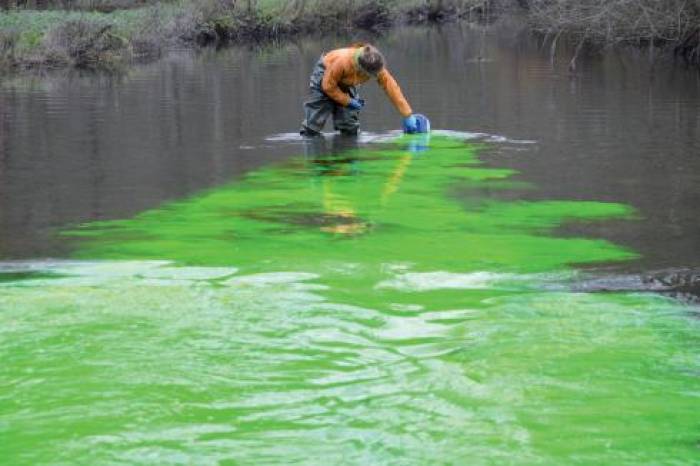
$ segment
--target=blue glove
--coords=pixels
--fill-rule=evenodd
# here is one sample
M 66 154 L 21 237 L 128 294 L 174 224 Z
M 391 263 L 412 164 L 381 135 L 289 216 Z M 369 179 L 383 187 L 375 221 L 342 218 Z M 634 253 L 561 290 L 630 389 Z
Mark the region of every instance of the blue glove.
M 362 99 L 358 99 L 352 98 L 354 99 L 351 99 L 347 107 L 353 110 L 359 110 L 363 108 L 364 106 L 364 100 Z
M 403 119 L 403 131 L 406 133 L 411 134 L 416 133 L 418 132 L 417 121 L 415 117 L 416 116 L 411 115 L 410 116 Z

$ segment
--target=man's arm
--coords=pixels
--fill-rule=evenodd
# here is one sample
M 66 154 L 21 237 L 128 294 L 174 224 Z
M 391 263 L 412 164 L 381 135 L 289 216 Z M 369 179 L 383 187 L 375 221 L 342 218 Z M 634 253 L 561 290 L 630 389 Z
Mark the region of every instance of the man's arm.
M 386 68 L 378 73 L 377 78 L 378 84 L 382 87 L 389 98 L 400 114 L 404 117 L 410 116 L 413 112 L 409 104 L 403 94 L 397 82 Z
M 348 106 L 351 99 L 349 95 L 344 92 L 339 88 L 338 84 L 342 78 L 343 72 L 342 67 L 333 62 L 328 64 L 322 81 L 322 89 L 325 94 L 333 100 L 343 106 Z

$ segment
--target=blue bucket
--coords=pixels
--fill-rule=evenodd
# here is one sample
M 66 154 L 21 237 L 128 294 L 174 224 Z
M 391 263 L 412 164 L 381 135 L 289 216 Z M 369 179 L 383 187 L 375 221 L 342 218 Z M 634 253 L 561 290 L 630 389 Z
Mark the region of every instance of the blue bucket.
M 414 114 L 415 120 L 416 118 L 417 133 L 429 133 L 431 128 L 429 119 L 425 115 L 419 114 Z

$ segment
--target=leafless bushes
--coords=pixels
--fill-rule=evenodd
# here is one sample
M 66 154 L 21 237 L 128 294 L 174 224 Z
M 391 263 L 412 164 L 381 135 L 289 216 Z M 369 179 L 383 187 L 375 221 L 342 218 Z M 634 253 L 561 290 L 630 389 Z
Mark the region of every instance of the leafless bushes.
M 85 19 L 56 23 L 43 37 L 39 51 L 31 50 L 37 61 L 52 64 L 68 64 L 79 67 L 109 67 L 128 58 L 148 59 L 159 56 L 168 43 L 181 41 L 200 44 L 275 39 L 298 34 L 358 30 L 378 31 L 394 23 L 414 23 L 441 22 L 456 18 L 491 19 L 493 13 L 506 9 L 518 9 L 524 12 L 533 29 L 543 34 L 553 55 L 563 37 L 576 45 L 570 66 L 575 67 L 578 54 L 585 45 L 631 43 L 648 46 L 651 51 L 659 46 L 674 46 L 677 54 L 690 62 L 700 62 L 700 0 L 316 0 L 263 1 L 251 0 L 174 0 L 170 6 L 149 0 L 0 0 L 0 6 L 107 10 L 129 8 L 146 4 L 150 5 L 126 16 L 119 11 L 105 15 L 98 13 L 85 13 Z M 17 32 L 0 30 L 0 63 L 32 61 L 15 58 L 28 50 L 17 53 Z
M 296 34 L 335 31 L 346 29 L 377 30 L 389 25 L 393 20 L 387 1 L 353 0 L 295 0 L 287 2 L 280 2 L 276 7 L 260 8 L 255 1 L 211 0 L 204 0 L 190 3 L 174 20 L 174 35 L 182 39 L 199 43 L 275 39 Z
M 194 42 L 203 45 L 214 42 L 224 42 L 247 38 L 258 38 L 262 39 L 269 34 L 265 29 L 265 17 L 259 11 L 252 1 L 243 2 L 232 0 L 199 0 L 201 1 L 190 2 L 177 14 L 171 24 L 171 36 L 187 42 Z
M 48 63 L 58 65 L 69 64 L 78 68 L 110 68 L 116 66 L 122 62 L 128 52 L 128 41 L 112 32 L 112 24 L 94 21 L 80 20 L 73 20 L 65 23 L 51 30 L 44 39 L 45 59 Z
M 60 0 L 61 5 L 60 8 L 65 9 L 72 9 L 86 11 L 90 11 L 111 12 L 117 10 L 139 8 L 149 3 L 147 0 Z
M 649 40 L 680 41 L 690 29 L 697 26 L 697 13 L 696 4 L 687 0 L 530 0 L 530 18 L 534 26 L 541 30 L 549 33 L 565 31 L 608 43 L 614 43 L 624 41 Z
M 451 20 L 457 18 L 467 18 L 471 19 L 484 18 L 488 18 L 495 8 L 501 5 L 505 0 L 427 0 L 417 3 L 406 8 L 406 16 L 409 23 L 440 22 Z
M 0 30 L 0 66 L 8 67 L 13 65 L 15 61 L 15 54 L 16 48 L 19 38 L 19 32 L 15 29 L 9 29 L 7 30 Z
M 153 8 L 148 10 L 138 26 L 128 39 L 130 46 L 130 53 L 132 57 L 138 60 L 146 60 L 160 57 L 169 40 L 172 35 L 171 30 L 172 24 L 164 19 L 159 4 Z
M 342 29 L 358 29 L 376 31 L 389 26 L 394 20 L 388 1 L 348 0 L 344 2 L 332 2 L 321 0 L 313 2 L 298 2 L 307 4 L 307 9 L 297 7 L 295 14 L 288 17 L 287 22 L 292 28 L 304 32 L 304 30 L 321 32 Z
M 623 43 L 643 45 L 651 47 L 675 45 L 677 54 L 687 57 L 698 58 L 698 39 L 692 40 L 693 36 L 697 37 L 700 20 L 700 0 L 528 0 L 529 20 L 535 29 L 550 38 L 553 51 L 561 35 L 577 41 L 577 54 L 583 45 L 588 44 L 610 45 Z M 576 54 L 572 60 L 572 66 L 575 66 Z

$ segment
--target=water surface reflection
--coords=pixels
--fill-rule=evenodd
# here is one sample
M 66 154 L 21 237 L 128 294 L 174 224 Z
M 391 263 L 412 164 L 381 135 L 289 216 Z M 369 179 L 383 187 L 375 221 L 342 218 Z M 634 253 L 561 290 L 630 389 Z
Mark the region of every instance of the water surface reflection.
M 296 130 L 311 65 L 322 51 L 347 41 L 338 37 L 255 49 L 237 48 L 194 55 L 174 55 L 164 61 L 132 70 L 128 75 L 117 79 L 80 77 L 7 84 L 0 89 L 0 256 L 7 258 L 67 255 L 66 245 L 53 234 L 58 227 L 87 220 L 121 218 L 227 181 L 257 167 L 302 151 L 298 142 L 271 141 L 269 136 Z M 539 191 L 512 192 L 519 199 L 590 199 L 625 203 L 636 207 L 643 221 L 576 227 L 575 234 L 601 235 L 640 251 L 643 261 L 629 267 L 648 269 L 697 266 L 700 261 L 700 224 L 696 220 L 700 175 L 700 80 L 695 72 L 659 66 L 652 73 L 643 61 L 620 52 L 581 60 L 578 75 L 569 76 L 564 59 L 553 67 L 539 42 L 507 23 L 495 27 L 455 26 L 396 30 L 378 41 L 414 107 L 431 117 L 434 128 L 505 135 L 513 139 L 535 140 L 538 144 L 493 146 L 489 158 L 495 166 L 509 166 L 519 171 L 521 181 L 539 186 Z M 398 127 L 398 117 L 375 85 L 363 89 L 369 103 L 363 122 L 365 129 L 379 134 Z

